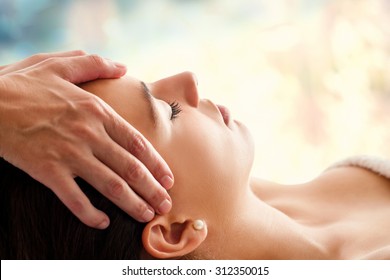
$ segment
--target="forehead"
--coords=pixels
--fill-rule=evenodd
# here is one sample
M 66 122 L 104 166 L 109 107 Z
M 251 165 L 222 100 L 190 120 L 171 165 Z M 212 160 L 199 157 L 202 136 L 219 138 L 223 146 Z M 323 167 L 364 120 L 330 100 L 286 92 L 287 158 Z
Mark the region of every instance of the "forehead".
M 150 117 L 150 110 L 147 98 L 145 98 L 143 87 L 140 80 L 127 76 L 116 79 L 102 79 L 87 83 L 81 86 L 84 89 L 94 94 L 103 100 L 123 118 L 138 130 L 146 132 L 151 125 L 152 127 L 152 121 Z

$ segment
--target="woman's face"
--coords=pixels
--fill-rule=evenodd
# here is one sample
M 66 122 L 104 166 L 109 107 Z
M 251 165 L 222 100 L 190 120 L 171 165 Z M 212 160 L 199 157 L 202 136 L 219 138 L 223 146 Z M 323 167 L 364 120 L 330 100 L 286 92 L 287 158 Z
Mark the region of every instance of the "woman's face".
M 185 72 L 155 82 L 146 84 L 136 79 L 126 76 L 120 79 L 110 80 L 101 80 L 82 85 L 85 89 L 95 94 L 106 102 L 149 140 L 169 165 L 175 177 L 174 187 L 169 191 L 172 199 L 173 205 L 171 212 L 182 213 L 190 213 L 195 216 L 207 219 L 220 219 L 226 216 L 227 211 L 233 211 L 235 202 L 240 194 L 241 188 L 248 185 L 249 173 L 253 158 L 253 150 L 252 139 L 246 127 L 240 123 L 227 116 L 224 109 L 205 99 L 199 99 L 196 79 L 192 73 Z

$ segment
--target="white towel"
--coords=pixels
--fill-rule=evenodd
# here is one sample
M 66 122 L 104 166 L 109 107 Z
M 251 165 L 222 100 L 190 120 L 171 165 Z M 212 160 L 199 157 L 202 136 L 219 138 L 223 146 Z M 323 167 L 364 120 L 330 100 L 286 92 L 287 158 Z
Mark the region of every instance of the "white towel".
M 335 163 L 330 166 L 327 170 L 334 168 L 345 166 L 356 166 L 360 167 L 365 168 L 381 175 L 389 179 L 390 179 L 390 159 L 385 158 L 383 157 L 363 155 L 359 155 L 361 156 L 356 156 L 350 157 Z

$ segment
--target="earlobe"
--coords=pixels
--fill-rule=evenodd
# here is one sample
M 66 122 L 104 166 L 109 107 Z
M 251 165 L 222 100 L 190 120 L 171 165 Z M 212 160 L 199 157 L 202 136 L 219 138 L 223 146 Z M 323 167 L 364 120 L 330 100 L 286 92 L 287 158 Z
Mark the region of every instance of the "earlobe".
M 181 257 L 194 251 L 207 237 L 207 227 L 205 222 L 201 220 L 193 220 L 189 219 L 180 221 L 168 221 L 167 216 L 156 216 L 156 218 L 147 224 L 143 232 L 142 239 L 144 247 L 147 253 L 156 258 L 162 259 L 175 258 Z
M 195 220 L 193 223 L 193 228 L 196 230 L 200 231 L 204 229 L 205 224 L 203 220 Z

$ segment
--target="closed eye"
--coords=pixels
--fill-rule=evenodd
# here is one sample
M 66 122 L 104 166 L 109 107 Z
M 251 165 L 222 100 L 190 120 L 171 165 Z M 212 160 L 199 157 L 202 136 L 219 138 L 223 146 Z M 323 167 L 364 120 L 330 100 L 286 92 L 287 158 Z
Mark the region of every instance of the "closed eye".
M 172 112 L 170 119 L 171 120 L 172 120 L 178 117 L 180 113 L 182 110 L 180 104 L 176 101 L 172 101 L 174 102 L 170 102 L 169 104 L 171 108 Z

